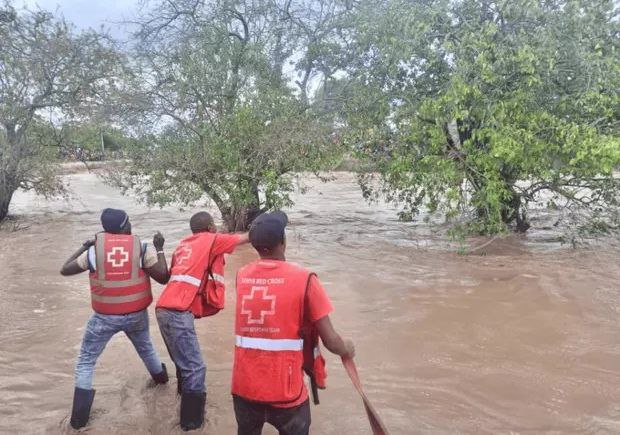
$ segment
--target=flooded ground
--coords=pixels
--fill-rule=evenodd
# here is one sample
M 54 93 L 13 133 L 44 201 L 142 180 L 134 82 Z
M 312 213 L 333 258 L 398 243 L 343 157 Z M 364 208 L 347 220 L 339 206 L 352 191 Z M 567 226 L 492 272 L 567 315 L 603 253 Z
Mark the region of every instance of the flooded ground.
M 325 184 L 309 180 L 310 193 L 298 197 L 290 216 L 288 257 L 317 271 L 336 306 L 333 320 L 339 330 L 356 341 L 358 366 L 366 391 L 393 434 L 440 433 L 620 433 L 620 249 L 612 244 L 594 249 L 572 250 L 538 242 L 542 233 L 534 231 L 525 239 L 498 239 L 482 251 L 487 255 L 463 256 L 434 246 L 431 233 L 421 225 L 399 223 L 390 207 L 364 204 L 352 175 L 339 174 L 337 182 Z M 64 278 L 58 272 L 63 262 L 81 243 L 99 229 L 99 210 L 109 206 L 125 208 L 130 214 L 135 234 L 148 238 L 158 229 L 166 236 L 167 255 L 188 231 L 188 217 L 197 210 L 147 209 L 104 185 L 92 173 L 67 176 L 75 196 L 71 202 L 44 200 L 18 193 L 11 210 L 27 228 L 14 232 L 0 232 L 0 433 L 72 433 L 68 423 L 73 387 L 73 369 L 85 324 L 91 312 L 86 274 Z M 114 434 L 179 433 L 176 380 L 165 386 L 151 387 L 145 369 L 126 338 L 119 335 L 111 341 L 97 364 L 94 384 L 97 391 L 88 434 Z M 196 322 L 208 369 L 208 422 L 202 433 L 233 434 L 236 428 L 229 391 L 233 344 L 233 291 L 227 293 L 227 308 L 217 316 Z M 312 407 L 312 434 L 369 434 L 362 405 L 337 358 L 328 354 L 328 390 L 321 393 L 321 406 Z M 227 284 L 231 291 L 237 267 L 256 257 L 251 247 L 244 247 L 227 259 Z M 156 346 L 170 367 L 151 307 L 151 328 Z M 162 288 L 154 283 L 156 295 Z

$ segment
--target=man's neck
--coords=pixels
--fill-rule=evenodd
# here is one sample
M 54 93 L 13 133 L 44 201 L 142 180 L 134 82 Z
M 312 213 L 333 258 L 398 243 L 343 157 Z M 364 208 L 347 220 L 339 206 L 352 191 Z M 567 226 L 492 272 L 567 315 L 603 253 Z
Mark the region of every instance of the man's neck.
M 260 256 L 261 260 L 269 260 L 286 261 L 284 254 L 280 254 L 282 255 L 272 255 Z

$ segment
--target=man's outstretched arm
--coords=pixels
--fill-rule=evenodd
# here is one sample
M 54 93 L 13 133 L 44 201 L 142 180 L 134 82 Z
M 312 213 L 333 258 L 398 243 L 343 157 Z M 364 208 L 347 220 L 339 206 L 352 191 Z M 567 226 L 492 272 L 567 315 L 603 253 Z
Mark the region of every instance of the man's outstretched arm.
M 81 267 L 76 260 L 95 243 L 95 240 L 87 240 L 77 251 L 76 250 L 63 265 L 59 273 L 64 276 L 68 276 L 78 274 L 86 270 Z
M 246 232 L 246 233 L 239 234 L 239 239 L 237 243 L 237 246 L 249 243 L 249 233 Z

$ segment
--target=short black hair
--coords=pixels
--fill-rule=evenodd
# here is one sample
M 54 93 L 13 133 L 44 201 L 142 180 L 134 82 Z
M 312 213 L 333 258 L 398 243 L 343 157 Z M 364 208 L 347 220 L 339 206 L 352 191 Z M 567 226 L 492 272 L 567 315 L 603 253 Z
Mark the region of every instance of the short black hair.
M 204 231 L 208 231 L 210 227 L 214 227 L 214 221 L 212 216 L 207 212 L 203 211 L 195 214 L 190 218 L 190 228 L 193 233 Z

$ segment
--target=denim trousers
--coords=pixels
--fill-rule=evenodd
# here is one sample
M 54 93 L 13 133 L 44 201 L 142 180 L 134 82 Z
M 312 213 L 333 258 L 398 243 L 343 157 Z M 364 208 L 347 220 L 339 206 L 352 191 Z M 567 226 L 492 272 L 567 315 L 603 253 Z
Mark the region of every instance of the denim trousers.
M 75 370 L 75 387 L 88 390 L 92 389 L 94 370 L 96 362 L 110 339 L 118 332 L 124 332 L 130 340 L 151 375 L 160 373 L 162 369 L 161 361 L 152 343 L 149 332 L 149 325 L 147 309 L 141 311 L 122 315 L 109 315 L 94 313 L 88 321 L 82 343 Z
M 204 393 L 206 390 L 205 384 L 206 368 L 194 327 L 194 317 L 191 311 L 178 311 L 159 308 L 156 311 L 156 316 L 162 336 L 177 370 L 181 377 L 182 392 L 189 393 Z

